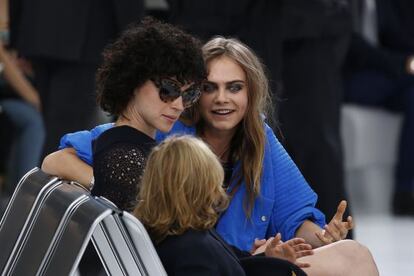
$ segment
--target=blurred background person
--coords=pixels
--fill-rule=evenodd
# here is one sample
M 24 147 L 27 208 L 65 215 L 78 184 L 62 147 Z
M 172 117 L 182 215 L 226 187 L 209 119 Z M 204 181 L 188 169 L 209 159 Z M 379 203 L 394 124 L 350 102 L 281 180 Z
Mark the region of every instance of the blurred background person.
M 284 0 L 282 14 L 283 31 L 282 74 L 283 88 L 280 93 L 279 116 L 282 142 L 306 179 L 319 196 L 317 207 L 329 217 L 335 209 L 337 202 L 347 198 L 344 183 L 342 146 L 339 129 L 340 123 L 340 110 L 342 98 L 341 72 L 352 29 L 351 18 L 348 2 L 344 0 Z
M 8 0 L 0 0 L 0 98 L 0 105 L 5 118 L 2 120 L 8 120 L 9 124 L 1 124 L 2 139 L 7 141 L 2 141 L 1 146 L 5 155 L 3 159 L 6 178 L 5 185 L 3 191 L 2 197 L 7 198 L 14 188 L 20 178 L 28 171 L 39 164 L 45 134 L 41 114 L 41 105 L 39 95 L 37 91 L 32 85 L 28 78 L 32 79 L 33 76 L 30 64 L 26 61 L 17 57 L 16 53 L 7 50 L 8 38 Z
M 414 139 L 414 2 L 410 0 L 363 0 L 354 2 L 355 10 L 355 28 L 345 70 L 345 101 L 363 105 L 381 107 L 393 111 L 397 111 L 403 113 L 403 123 L 400 138 L 399 150 L 395 174 L 395 181 L 392 207 L 395 215 L 414 215 L 414 147 L 412 143 Z
M 45 154 L 55 150 L 60 137 L 65 133 L 80 129 L 93 127 L 97 122 L 97 111 L 95 103 L 95 93 L 94 79 L 96 68 L 101 62 L 101 53 L 105 45 L 130 23 L 138 20 L 144 15 L 144 1 L 136 0 L 74 0 L 70 1 L 60 0 L 14 0 L 10 3 L 11 19 L 11 46 L 32 62 L 36 79 L 36 86 L 39 91 L 41 100 L 44 120 L 47 133 L 44 149 Z

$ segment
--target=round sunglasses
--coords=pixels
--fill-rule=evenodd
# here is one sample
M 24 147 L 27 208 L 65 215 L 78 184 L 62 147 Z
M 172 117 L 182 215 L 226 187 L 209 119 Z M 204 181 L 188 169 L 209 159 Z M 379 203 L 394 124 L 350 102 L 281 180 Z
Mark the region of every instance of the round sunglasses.
M 201 95 L 201 88 L 199 83 L 195 83 L 185 90 L 181 91 L 182 85 L 178 82 L 171 79 L 163 78 L 161 79 L 152 79 L 152 80 L 159 91 L 159 95 L 160 99 L 164 102 L 171 102 L 182 96 L 182 100 L 184 108 L 187 108 L 194 104 L 199 98 Z

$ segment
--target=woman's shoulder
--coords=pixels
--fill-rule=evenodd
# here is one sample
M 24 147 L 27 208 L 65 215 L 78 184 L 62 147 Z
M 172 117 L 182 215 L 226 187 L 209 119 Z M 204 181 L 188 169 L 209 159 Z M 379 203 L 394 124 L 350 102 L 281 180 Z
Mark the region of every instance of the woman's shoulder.
M 186 256 L 189 258 L 193 258 L 197 259 L 200 258 L 213 259 L 217 256 L 222 254 L 222 250 L 217 243 L 218 243 L 210 234 L 207 230 L 202 231 L 194 230 L 187 230 L 186 232 L 180 235 L 170 235 L 157 245 L 157 250 L 161 256 L 169 256 L 178 254 L 178 256 Z
M 209 240 L 209 236 L 208 231 L 200 231 L 189 229 L 191 230 L 188 230 L 182 234 L 178 235 L 170 235 L 165 238 L 158 246 L 159 248 L 163 248 L 163 247 L 177 244 L 180 248 L 184 249 L 187 247 L 193 247 L 197 245 L 207 244 Z
M 118 126 L 105 130 L 96 140 L 94 146 L 94 154 L 105 150 L 122 147 L 131 148 L 137 148 L 141 150 L 146 152 L 150 150 L 155 144 L 155 140 L 151 137 L 140 131 L 134 128 L 127 126 Z

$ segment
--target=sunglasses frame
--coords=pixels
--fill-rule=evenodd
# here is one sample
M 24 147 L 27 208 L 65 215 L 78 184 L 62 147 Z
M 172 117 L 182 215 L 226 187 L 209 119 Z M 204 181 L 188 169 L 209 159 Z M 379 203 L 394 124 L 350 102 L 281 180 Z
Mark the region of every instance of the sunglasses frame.
M 175 80 L 167 78 L 160 78 L 158 79 L 151 79 L 155 85 L 158 89 L 160 100 L 166 103 L 174 101 L 181 96 L 182 98 L 184 108 L 187 108 L 193 105 L 200 98 L 201 94 L 201 83 L 195 83 L 185 90 L 181 91 L 182 84 Z M 165 90 L 168 91 L 168 94 L 164 93 Z

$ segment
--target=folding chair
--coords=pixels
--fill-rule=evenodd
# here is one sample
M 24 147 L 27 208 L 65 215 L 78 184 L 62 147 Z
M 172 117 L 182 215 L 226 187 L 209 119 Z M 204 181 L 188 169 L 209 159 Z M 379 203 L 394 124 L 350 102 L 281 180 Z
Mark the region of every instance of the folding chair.
M 93 237 L 93 243 L 100 257 L 106 271 L 110 275 L 167 275 L 147 233 L 142 224 L 133 216 L 126 212 L 116 212 L 112 217 L 108 217 L 103 220 L 95 230 Z
M 0 246 L 2 253 L 0 257 L 0 271 L 2 275 L 74 275 L 81 258 L 89 241 L 92 240 L 106 271 L 110 275 L 166 275 L 162 265 L 147 233 L 141 223 L 133 216 L 125 212 L 120 211 L 114 204 L 103 198 L 94 198 L 81 186 L 49 176 L 36 168 L 25 175 L 19 183 L 0 222 Z
M 131 242 L 136 250 L 136 254 L 147 273 L 146 275 L 167 275 L 161 262 L 158 256 L 151 240 L 145 228 L 141 222 L 135 217 L 129 213 L 124 211 L 121 217 L 120 217 L 127 231 L 128 237 Z
M 4 271 L 9 265 L 15 261 L 16 255 L 21 241 L 25 240 L 28 233 L 27 231 L 32 227 L 34 222 L 33 217 L 38 213 L 50 191 L 57 187 L 60 183 L 56 177 L 52 177 L 41 172 L 38 168 L 35 168 L 30 171 L 19 181 L 0 222 L 0 246 L 1 250 L 0 259 L 0 271 Z
M 58 236 L 48 250 L 48 255 L 44 256 L 42 265 L 38 271 L 38 275 L 48 275 L 52 276 L 57 275 L 72 275 L 74 274 L 88 243 L 91 239 L 94 230 L 101 221 L 112 216 L 115 208 L 108 208 L 108 206 L 90 196 L 80 204 L 72 213 L 70 217 L 66 222 L 62 231 L 55 234 Z
M 68 275 L 73 273 L 92 234 L 94 228 L 104 216 L 112 215 L 113 210 L 98 202 L 90 196 L 89 192 L 80 186 L 61 181 L 54 177 L 50 177 L 36 168 L 26 174 L 19 183 L 11 199 L 0 224 L 0 246 L 2 250 L 0 267 L 1 275 L 45 275 L 50 271 L 55 271 L 48 275 L 64 274 Z

